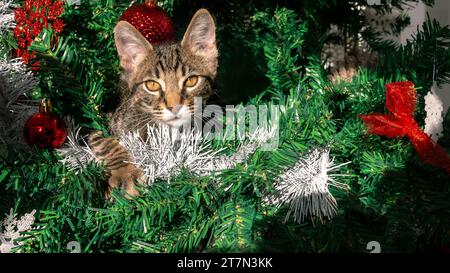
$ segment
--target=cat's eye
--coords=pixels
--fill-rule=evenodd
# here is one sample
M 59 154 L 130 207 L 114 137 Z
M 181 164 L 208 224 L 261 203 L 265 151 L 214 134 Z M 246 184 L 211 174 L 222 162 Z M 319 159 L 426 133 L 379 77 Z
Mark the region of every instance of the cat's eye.
M 199 80 L 199 77 L 197 76 L 192 76 L 190 77 L 186 80 L 184 85 L 189 88 L 192 87 L 196 86 Z
M 158 82 L 154 81 L 150 80 L 152 81 L 147 81 L 145 84 L 146 89 L 151 92 L 155 92 L 160 90 L 161 89 L 161 85 Z

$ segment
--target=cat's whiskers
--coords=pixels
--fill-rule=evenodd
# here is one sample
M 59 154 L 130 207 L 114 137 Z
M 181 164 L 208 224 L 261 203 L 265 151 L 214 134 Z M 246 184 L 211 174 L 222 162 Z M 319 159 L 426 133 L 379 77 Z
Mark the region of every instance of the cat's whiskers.
M 138 133 L 140 133 L 142 129 L 147 129 L 143 127 L 147 127 L 153 119 L 151 118 L 146 118 L 141 120 L 136 124 L 135 129 Z
M 145 118 L 143 119 L 142 119 L 138 121 L 134 124 L 133 125 L 132 127 L 134 131 L 139 131 L 141 129 L 142 125 L 147 125 L 151 119 Z
M 140 113 L 142 114 L 137 114 L 126 117 L 121 121 L 125 124 L 133 124 L 137 122 L 139 122 L 144 119 L 151 115 L 147 114 L 149 113 Z
M 135 99 L 132 95 L 130 98 L 125 100 L 122 102 L 120 103 L 123 105 L 124 105 L 128 104 L 131 100 Z
M 149 113 L 145 112 L 141 112 L 139 113 L 135 113 L 128 116 L 123 119 L 122 122 L 131 126 L 135 124 L 138 124 L 144 120 L 153 118 L 151 117 L 153 116 Z
M 139 133 L 141 130 L 145 131 L 147 130 L 147 126 L 155 126 L 153 125 L 157 122 L 155 122 L 155 119 L 148 119 L 148 120 L 140 124 L 141 125 L 137 130 Z

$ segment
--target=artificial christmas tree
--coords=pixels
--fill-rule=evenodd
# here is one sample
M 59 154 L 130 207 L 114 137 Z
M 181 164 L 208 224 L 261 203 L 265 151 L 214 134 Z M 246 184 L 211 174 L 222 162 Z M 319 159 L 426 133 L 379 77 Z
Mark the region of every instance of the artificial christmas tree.
M 94 130 L 108 135 L 108 114 L 118 103 L 119 62 L 112 31 L 122 15 L 130 7 L 131 1 L 65 1 L 61 14 L 52 22 L 64 22 L 64 28 L 45 26 L 27 46 L 40 66 L 36 71 L 26 67 L 12 55 L 21 46 L 14 34 L 14 11 L 26 8 L 30 1 L 0 1 L 0 114 L 0 127 L 8 129 L 0 131 L 0 215 L 7 214 L 4 223 L 14 222 L 12 215 L 27 215 L 25 232 L 4 244 L 3 252 L 69 252 L 66 245 L 77 241 L 82 252 L 191 252 L 201 250 L 207 252 L 366 252 L 368 242 L 379 241 L 383 252 L 437 251 L 449 244 L 450 175 L 441 164 L 437 167 L 423 163 L 408 138 L 389 138 L 369 134 L 361 115 L 386 112 L 386 86 L 396 82 L 409 81 L 415 85 L 417 104 L 410 104 L 408 117 L 416 122 L 415 131 L 422 133 L 426 116 L 425 96 L 432 86 L 450 82 L 450 28 L 428 19 L 407 44 L 403 45 L 384 39 L 383 32 L 397 33 L 409 23 L 402 11 L 403 4 L 416 1 L 391 1 L 372 6 L 366 1 L 237 1 L 158 1 L 159 5 L 173 18 L 175 29 L 184 29 L 190 17 L 203 6 L 217 16 L 217 34 L 220 56 L 218 91 L 221 106 L 228 104 L 271 108 L 276 105 L 280 112 L 269 112 L 267 118 L 277 115 L 270 124 L 235 138 L 211 139 L 191 133 L 172 140 L 171 128 L 147 126 L 149 139 L 141 139 L 138 134 L 117 136 L 132 154 L 133 163 L 145 170 L 147 181 L 139 186 L 140 196 L 129 200 L 118 191 L 113 191 L 109 200 L 104 197 L 104 167 L 94 161 L 85 136 Z M 20 137 L 27 118 L 37 111 L 36 102 L 44 98 L 52 100 L 54 114 L 65 119 L 69 135 L 64 146 L 57 150 L 28 148 Z M 440 155 L 449 154 L 450 140 L 448 115 L 443 121 L 443 136 L 439 139 Z M 377 13 L 395 16 L 388 26 L 377 28 L 370 19 Z M 329 48 L 341 47 L 343 56 L 328 56 Z M 276 139 L 275 149 L 263 149 L 263 143 Z M 243 125 L 249 132 L 252 127 L 249 114 Z M 427 150 L 431 157 L 436 150 Z M 422 1 L 430 6 L 434 1 Z

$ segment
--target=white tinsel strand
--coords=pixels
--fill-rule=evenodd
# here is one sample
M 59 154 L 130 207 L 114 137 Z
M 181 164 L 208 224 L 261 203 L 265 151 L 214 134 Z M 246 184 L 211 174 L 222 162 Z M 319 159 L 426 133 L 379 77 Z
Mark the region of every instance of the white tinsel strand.
M 15 104 L 17 100 L 21 95 L 25 95 L 29 94 L 35 88 L 37 84 L 37 80 L 33 76 L 26 66 L 22 63 L 21 59 L 17 58 L 18 59 L 6 60 L 0 60 L 0 89 L 2 93 L 0 94 L 6 102 L 6 107 L 11 108 L 13 104 Z
M 23 95 L 29 95 L 36 86 L 37 82 L 33 75 L 21 61 L 20 59 L 15 59 L 11 60 L 0 60 L 0 142 L 15 143 L 25 143 L 23 136 L 24 125 L 26 120 L 33 114 L 37 112 L 37 107 L 28 105 L 29 101 L 18 102 L 18 98 Z
M 303 158 L 299 159 L 293 167 L 289 167 L 278 179 L 275 186 L 276 194 L 267 198 L 268 202 L 279 206 L 288 205 L 289 209 L 285 219 L 287 221 L 292 216 L 296 222 L 302 223 L 307 216 L 320 219 L 321 221 L 326 218 L 330 219 L 335 216 L 337 209 L 337 203 L 335 199 L 331 194 L 328 187 L 331 186 L 347 190 L 348 185 L 335 181 L 335 178 L 342 175 L 331 173 L 345 165 L 350 164 L 350 162 L 338 165 L 335 164 L 333 159 L 330 160 L 328 149 L 314 149 Z
M 146 184 L 149 185 L 157 179 L 161 179 L 170 180 L 171 177 L 175 176 L 184 168 L 194 171 L 213 157 L 216 152 L 211 151 L 209 144 L 204 141 L 200 132 L 191 131 L 187 132 L 180 132 L 167 126 L 162 125 L 158 127 L 147 126 L 147 131 L 148 137 L 144 141 L 137 132 L 127 134 L 121 137 L 120 142 L 130 153 L 133 158 L 133 164 L 142 169 L 146 175 L 147 180 Z
M 8 33 L 12 31 L 12 30 L 15 26 L 13 6 L 13 0 L 0 0 L 0 37 L 5 37 Z M 0 43 L 0 59 L 3 58 L 10 56 L 11 48 L 5 44 L 4 43 Z
M 13 4 L 13 0 L 4 0 L 2 1 L 0 0 L 0 33 L 1 33 L 5 30 L 11 30 L 15 25 L 14 19 Z
M 121 143 L 130 153 L 134 159 L 132 163 L 143 170 L 147 178 L 147 185 L 149 185 L 157 179 L 169 180 L 178 174 L 183 169 L 202 175 L 208 175 L 228 169 L 230 169 L 243 162 L 269 139 L 274 136 L 276 130 L 268 130 L 259 128 L 252 134 L 248 138 L 247 143 L 243 144 L 238 148 L 236 153 L 230 156 L 221 156 L 218 154 L 224 150 L 213 150 L 210 143 L 206 137 L 202 137 L 201 132 L 190 131 L 180 132 L 167 126 L 153 127 L 148 126 L 148 137 L 145 141 L 136 133 L 128 134 L 121 138 Z
M 444 130 L 443 126 L 444 116 L 445 115 L 444 110 L 444 104 L 442 100 L 435 91 L 439 90 L 435 83 L 431 90 L 425 97 L 425 109 L 427 113 L 427 116 L 425 120 L 425 127 L 424 132 L 430 136 L 433 140 L 437 142 L 443 135 Z
M 68 134 L 67 139 L 63 146 L 57 150 L 63 159 L 61 161 L 68 169 L 77 173 L 81 172 L 84 169 L 90 164 L 95 162 L 95 157 L 92 151 L 82 136 L 80 136 L 80 132 L 81 128 L 75 127 L 74 123 L 72 118 L 68 117 L 65 121 L 68 127 Z
M 177 175 L 184 169 L 200 175 L 208 175 L 235 167 L 238 164 L 242 163 L 261 146 L 270 139 L 273 139 L 276 133 L 276 129 L 266 129 L 262 127 L 249 134 L 244 143 L 240 145 L 235 153 L 229 156 L 219 155 L 224 149 L 215 150 L 211 147 L 211 143 L 207 137 L 202 137 L 201 132 L 191 131 L 185 131 L 181 132 L 168 126 L 162 125 L 157 127 L 147 126 L 147 137 L 145 140 L 141 138 L 140 133 L 136 132 L 125 134 L 120 138 L 120 142 L 130 154 L 132 158 L 132 163 L 144 171 L 146 178 L 145 185 L 151 185 L 155 180 L 159 179 L 168 180 Z M 80 172 L 89 164 L 95 162 L 95 157 L 92 151 L 80 135 L 78 130 L 74 128 L 73 124 L 69 120 L 69 129 L 68 140 L 62 148 L 58 150 L 63 159 L 61 160 L 71 171 Z
M 224 155 L 216 157 L 209 161 L 204 165 L 200 165 L 203 166 L 196 171 L 202 174 L 211 174 L 222 171 L 227 169 L 231 169 L 244 162 L 259 148 L 263 145 L 268 141 L 276 137 L 277 128 L 274 126 L 271 128 L 263 127 L 259 127 L 252 133 L 248 135 L 248 139 L 242 144 L 238 147 L 237 151 L 233 154 L 228 156 Z
M 22 245 L 22 242 L 14 242 L 18 239 L 24 237 L 23 233 L 32 230 L 32 225 L 34 224 L 35 220 L 34 214 L 36 213 L 36 210 L 26 214 L 19 219 L 17 219 L 17 214 L 14 214 L 11 208 L 10 215 L 6 214 L 5 220 L 0 221 L 0 253 L 10 253 L 13 248 Z

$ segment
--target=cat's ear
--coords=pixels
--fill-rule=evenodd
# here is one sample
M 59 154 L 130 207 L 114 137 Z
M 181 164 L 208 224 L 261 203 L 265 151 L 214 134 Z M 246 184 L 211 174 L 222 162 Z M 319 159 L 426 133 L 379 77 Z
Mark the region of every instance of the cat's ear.
M 145 59 L 145 58 L 153 49 L 152 45 L 146 40 L 140 32 L 129 23 L 124 21 L 120 21 L 116 26 L 114 30 L 115 40 L 116 47 L 120 58 L 121 66 L 126 70 L 131 70 L 142 61 Z
M 218 56 L 218 52 L 216 44 L 216 29 L 214 20 L 210 13 L 205 9 L 201 9 L 196 12 L 189 25 L 181 43 L 181 46 L 191 51 L 195 55 L 203 57 L 206 62 L 206 64 L 211 71 L 215 73 L 217 69 Z

